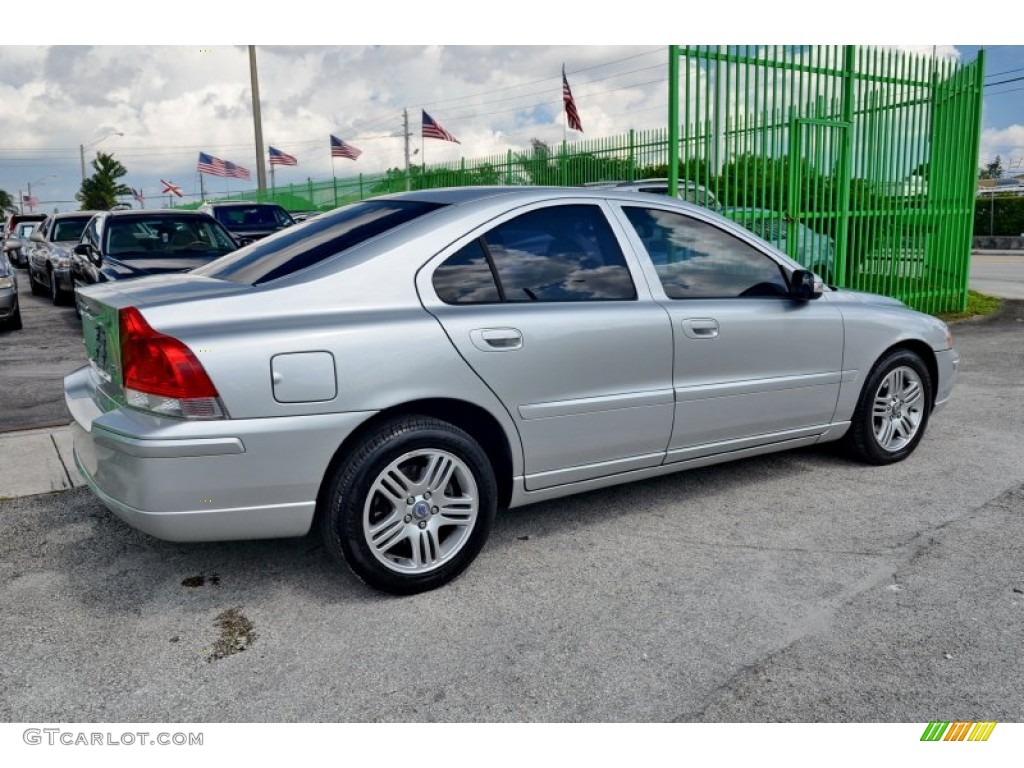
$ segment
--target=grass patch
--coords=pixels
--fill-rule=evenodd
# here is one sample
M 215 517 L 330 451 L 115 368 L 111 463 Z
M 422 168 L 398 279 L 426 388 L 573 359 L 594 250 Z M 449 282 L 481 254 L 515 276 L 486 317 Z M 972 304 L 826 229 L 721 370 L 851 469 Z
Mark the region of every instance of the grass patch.
M 936 316 L 946 322 L 974 317 L 991 315 L 999 310 L 1002 304 L 1002 299 L 969 290 L 966 309 L 962 312 L 941 313 Z

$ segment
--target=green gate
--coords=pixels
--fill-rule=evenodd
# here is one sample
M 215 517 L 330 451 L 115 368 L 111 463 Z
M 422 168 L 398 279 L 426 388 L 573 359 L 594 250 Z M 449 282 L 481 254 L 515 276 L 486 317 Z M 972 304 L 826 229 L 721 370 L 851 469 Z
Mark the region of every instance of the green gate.
M 672 46 L 670 56 L 670 115 L 668 159 L 670 186 L 695 199 L 701 189 L 714 193 L 723 213 L 778 245 L 793 258 L 842 286 L 888 294 L 927 312 L 961 311 L 966 303 L 983 81 L 983 53 L 969 65 L 886 49 L 848 46 Z

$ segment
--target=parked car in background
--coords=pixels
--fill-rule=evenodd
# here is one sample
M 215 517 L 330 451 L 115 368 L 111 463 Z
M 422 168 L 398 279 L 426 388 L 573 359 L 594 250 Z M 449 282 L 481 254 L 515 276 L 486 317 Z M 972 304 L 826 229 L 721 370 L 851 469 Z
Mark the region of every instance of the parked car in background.
M 825 234 L 817 232 L 803 223 L 790 221 L 788 216 L 781 212 L 758 208 L 723 208 L 720 213 L 745 227 L 794 259 L 803 266 L 821 277 L 827 284 L 835 283 L 835 247 L 833 239 Z M 789 239 L 791 225 L 795 232 L 796 240 L 791 249 Z
M 6 259 L 0 259 L 0 330 L 18 330 L 22 329 L 22 323 L 19 302 L 16 270 L 11 262 Z
M 60 306 L 73 298 L 74 288 L 70 270 L 71 250 L 80 241 L 86 225 L 95 213 L 93 210 L 55 214 L 49 217 L 32 233 L 27 247 L 29 284 L 33 294 L 50 296 L 53 303 Z
M 194 211 L 156 210 L 123 210 L 96 213 L 82 232 L 81 240 L 72 250 L 70 265 L 71 278 L 76 290 L 92 284 L 172 272 L 185 272 L 205 264 L 237 249 L 237 245 L 226 230 L 208 214 Z
M 829 289 L 800 265 L 738 225 L 706 209 L 670 198 L 612 189 L 508 187 L 426 190 L 376 198 L 345 206 L 188 273 L 79 289 L 89 364 L 64 379 L 77 466 L 96 496 L 127 523 L 162 539 L 192 541 L 303 536 L 316 522 L 328 550 L 374 588 L 408 594 L 440 586 L 464 570 L 485 544 L 497 507 L 513 507 L 731 459 L 842 439 L 854 458 L 884 465 L 908 458 L 922 438 L 932 412 L 948 402 L 959 360 L 946 324 L 887 297 Z
M 204 204 L 197 209 L 212 216 L 230 232 L 240 245 L 244 245 L 267 236 L 285 227 L 292 226 L 295 222 L 289 213 L 281 206 L 276 204 L 247 202 L 217 202 Z
M 681 199 L 719 212 L 722 208 L 715 195 L 705 187 L 692 181 L 681 179 L 677 185 L 677 196 Z M 622 188 L 650 194 L 657 194 L 668 195 L 669 183 L 668 179 L 657 178 L 623 182 L 619 182 L 616 186 Z
M 8 220 L 4 233 L 4 250 L 11 262 L 20 267 L 27 267 L 27 247 L 30 236 L 39 224 L 46 218 L 46 214 L 12 214 Z

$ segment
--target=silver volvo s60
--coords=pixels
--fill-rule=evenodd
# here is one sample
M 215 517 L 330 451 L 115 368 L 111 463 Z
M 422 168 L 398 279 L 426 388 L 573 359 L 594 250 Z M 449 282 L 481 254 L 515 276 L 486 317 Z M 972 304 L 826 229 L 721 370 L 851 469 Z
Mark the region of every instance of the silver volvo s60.
M 154 536 L 179 542 L 300 536 L 317 525 L 329 550 L 371 586 L 397 594 L 439 587 L 463 571 L 482 548 L 497 510 L 667 473 L 799 446 L 843 440 L 852 456 L 873 465 L 906 459 L 922 438 L 931 415 L 949 399 L 959 359 L 946 324 L 885 297 L 833 289 L 755 235 L 705 208 L 628 190 L 501 187 L 411 192 L 352 204 L 254 243 L 192 272 L 93 286 L 79 290 L 89 364 L 65 378 L 66 401 L 74 420 L 75 462 L 94 493 L 121 519 Z

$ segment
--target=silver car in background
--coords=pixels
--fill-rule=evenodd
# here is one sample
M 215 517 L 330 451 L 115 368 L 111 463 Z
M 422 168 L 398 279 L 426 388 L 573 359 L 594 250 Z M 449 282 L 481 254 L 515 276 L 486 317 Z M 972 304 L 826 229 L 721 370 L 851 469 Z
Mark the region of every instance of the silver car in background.
M 21 330 L 23 326 L 22 321 L 18 293 L 18 285 L 16 271 L 13 264 L 5 258 L 0 258 L 0 330 Z
M 84 336 L 90 364 L 65 378 L 66 403 L 74 419 L 74 460 L 94 493 L 126 522 L 162 539 L 193 541 L 299 536 L 318 526 L 330 552 L 376 589 L 410 594 L 442 585 L 465 569 L 484 544 L 497 510 L 772 451 L 843 439 L 852 456 L 875 465 L 901 461 L 917 447 L 932 413 L 949 399 L 958 361 L 946 324 L 885 297 L 827 289 L 813 274 L 743 228 L 708 210 L 670 198 L 621 190 L 500 187 L 413 192 L 354 203 L 259 241 L 194 271 L 80 289 Z

